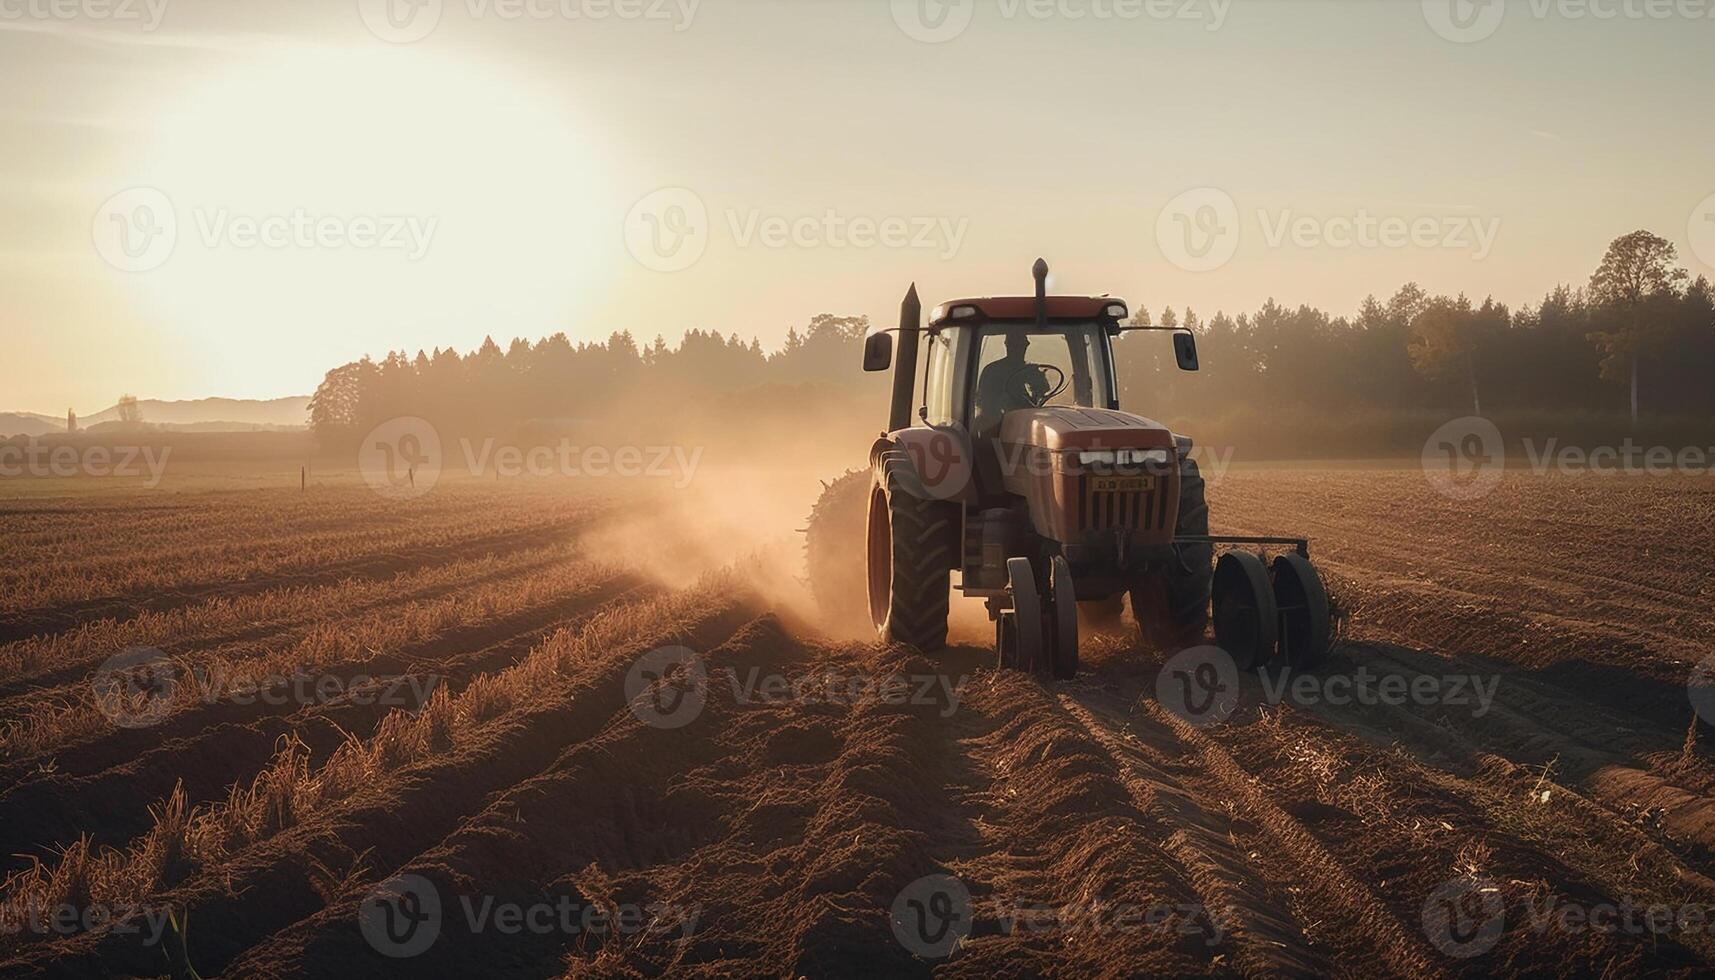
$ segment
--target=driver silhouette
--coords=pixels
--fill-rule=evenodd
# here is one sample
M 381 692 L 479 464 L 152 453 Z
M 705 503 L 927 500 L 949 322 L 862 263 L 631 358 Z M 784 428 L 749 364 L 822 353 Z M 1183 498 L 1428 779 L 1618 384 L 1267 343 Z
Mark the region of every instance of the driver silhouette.
M 1015 328 L 1007 331 L 1005 338 L 1005 356 L 987 365 L 980 374 L 976 388 L 975 407 L 975 429 L 979 438 L 996 434 L 1003 414 L 1010 410 L 1034 407 L 1037 403 L 1035 399 L 1047 389 L 1045 374 L 1040 366 L 1029 363 L 1025 358 L 1030 343 L 1026 330 Z

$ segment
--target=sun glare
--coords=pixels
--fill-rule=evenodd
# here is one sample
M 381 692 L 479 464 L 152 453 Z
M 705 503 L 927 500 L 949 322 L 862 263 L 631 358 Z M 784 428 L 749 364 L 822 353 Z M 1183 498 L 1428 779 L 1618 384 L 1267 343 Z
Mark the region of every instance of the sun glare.
M 156 312 L 229 364 L 236 336 L 249 354 L 289 345 L 325 362 L 329 345 L 357 353 L 383 350 L 417 337 L 467 346 L 488 329 L 541 333 L 573 324 L 591 285 L 607 278 L 600 267 L 618 221 L 602 222 L 600 149 L 585 128 L 529 81 L 474 64 L 452 64 L 410 51 L 347 53 L 336 49 L 300 48 L 246 65 L 202 84 L 156 122 L 145 182 L 169 195 L 177 222 L 177 246 L 170 262 L 142 281 Z

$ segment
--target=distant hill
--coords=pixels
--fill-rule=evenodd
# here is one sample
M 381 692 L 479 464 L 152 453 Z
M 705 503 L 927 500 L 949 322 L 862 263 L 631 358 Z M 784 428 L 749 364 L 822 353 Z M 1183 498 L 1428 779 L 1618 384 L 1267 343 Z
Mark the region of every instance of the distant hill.
M 57 420 L 34 413 L 19 412 L 17 413 L 0 413 L 0 437 L 16 435 L 31 436 L 39 436 L 65 431 L 65 422 L 63 418 Z
M 143 421 L 167 429 L 191 429 L 197 431 L 250 431 L 269 428 L 297 428 L 307 425 L 309 396 L 297 396 L 270 400 L 254 400 L 219 398 L 173 401 L 151 399 L 138 401 Z M 19 435 L 36 436 L 65 432 L 65 418 L 28 412 L 0 413 L 0 437 Z M 116 405 L 97 413 L 78 416 L 79 428 L 86 429 L 120 420 Z

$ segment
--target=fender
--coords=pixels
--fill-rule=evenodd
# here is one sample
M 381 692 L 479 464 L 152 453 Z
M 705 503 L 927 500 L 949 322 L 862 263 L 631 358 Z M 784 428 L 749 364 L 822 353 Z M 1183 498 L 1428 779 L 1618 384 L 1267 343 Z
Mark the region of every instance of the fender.
M 926 425 L 896 430 L 879 437 L 871 447 L 870 460 L 872 469 L 883 452 L 898 449 L 907 453 L 926 498 L 945 501 L 975 502 L 977 495 L 973 475 L 974 454 L 969 436 L 962 427 L 955 425 L 934 426 Z

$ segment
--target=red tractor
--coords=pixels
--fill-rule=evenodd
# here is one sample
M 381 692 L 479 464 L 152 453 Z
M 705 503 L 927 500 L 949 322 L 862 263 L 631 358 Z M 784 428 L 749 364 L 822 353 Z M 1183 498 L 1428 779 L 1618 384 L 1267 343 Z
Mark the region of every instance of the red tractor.
M 1216 642 L 1245 669 L 1273 661 L 1303 668 L 1319 662 L 1329 648 L 1329 602 L 1304 539 L 1212 537 L 1203 478 L 1191 455 L 1192 441 L 1147 418 L 1119 410 L 1112 341 L 1121 331 L 1156 328 L 1127 325 L 1127 304 L 1111 297 L 1046 296 L 1047 264 L 1036 261 L 1034 296 L 958 300 L 937 306 L 924 324 L 914 286 L 905 296 L 898 329 L 872 332 L 864 342 L 865 371 L 894 370 L 890 423 L 870 450 L 870 467 L 830 485 L 807 530 L 811 586 L 820 602 L 836 614 L 866 595 L 868 619 L 883 639 L 932 651 L 946 645 L 952 571 L 962 594 L 983 597 L 995 627 L 999 666 L 1067 679 L 1078 671 L 1079 604 L 1112 612 L 1126 593 L 1145 639 L 1167 651 L 1199 644 L 1212 616 Z M 857 582 L 850 537 L 839 533 L 840 511 L 862 518 L 867 574 Z M 1194 335 L 1171 330 L 1178 367 L 1189 372 L 1199 368 Z M 920 347 L 927 345 L 921 400 L 913 399 Z M 1267 564 L 1264 548 L 1279 553 Z

